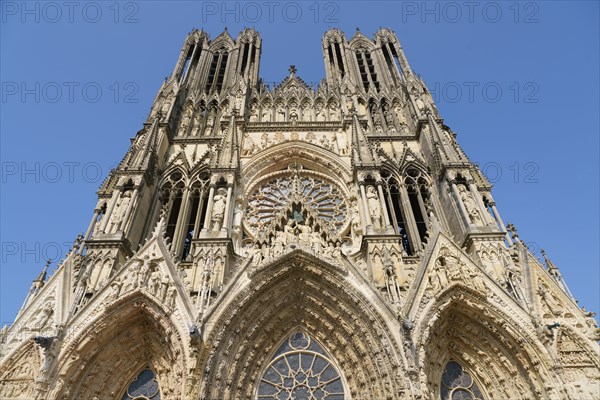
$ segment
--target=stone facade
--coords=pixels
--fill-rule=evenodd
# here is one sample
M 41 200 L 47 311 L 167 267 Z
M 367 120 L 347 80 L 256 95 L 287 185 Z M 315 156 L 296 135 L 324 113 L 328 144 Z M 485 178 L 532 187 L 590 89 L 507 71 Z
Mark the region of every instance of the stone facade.
M 321 40 L 327 77 L 316 88 L 308 87 L 291 65 L 288 78 L 270 88 L 258 78 L 262 38 L 249 28 L 234 39 L 226 31 L 213 40 L 202 30 L 188 35 L 173 73 L 162 85 L 142 129 L 135 136 L 123 160 L 100 187 L 91 223 L 50 278 L 45 271 L 36 279 L 13 325 L 1 331 L 0 394 L 1 399 L 134 399 L 272 399 L 599 399 L 600 360 L 597 343 L 600 333 L 592 313 L 578 307 L 555 265 L 548 258 L 542 263 L 530 253 L 512 225 L 505 226 L 491 194 L 491 185 L 459 147 L 453 131 L 443 122 L 422 79 L 412 72 L 397 38 L 389 29 L 380 29 L 371 40 L 357 31 L 350 41 L 338 29 L 329 30 Z

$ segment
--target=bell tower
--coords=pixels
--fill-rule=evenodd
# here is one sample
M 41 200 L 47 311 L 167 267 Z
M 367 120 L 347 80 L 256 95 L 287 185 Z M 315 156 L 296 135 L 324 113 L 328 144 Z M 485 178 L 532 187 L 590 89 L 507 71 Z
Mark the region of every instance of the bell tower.
M 309 87 L 292 64 L 285 80 L 270 88 L 259 77 L 262 38 L 254 29 L 245 29 L 234 39 L 226 29 L 214 39 L 199 29 L 189 33 L 170 77 L 162 84 L 147 117 L 122 160 L 101 185 L 90 222 L 54 273 L 48 274 L 48 263 L 34 282 L 14 323 L 0 333 L 0 397 L 8 399 L 159 399 L 318 398 L 323 399 L 598 398 L 600 332 L 591 313 L 578 307 L 557 267 L 544 252 L 544 262 L 533 256 L 512 224 L 505 224 L 491 193 L 492 185 L 461 149 L 456 134 L 443 120 L 424 81 L 411 70 L 400 42 L 391 29 L 379 29 L 371 39 L 357 30 L 349 40 L 338 28 L 327 31 L 321 41 L 326 76 L 316 88 Z

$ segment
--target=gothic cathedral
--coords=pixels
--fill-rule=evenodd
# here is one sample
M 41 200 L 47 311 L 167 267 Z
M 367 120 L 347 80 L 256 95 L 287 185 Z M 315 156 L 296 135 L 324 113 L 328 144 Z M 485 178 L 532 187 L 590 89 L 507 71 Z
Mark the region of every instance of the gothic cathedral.
M 233 38 L 226 30 L 213 40 L 204 31 L 194 30 L 187 37 L 172 75 L 162 85 L 141 130 L 133 137 L 127 154 L 101 185 L 89 227 L 49 278 L 46 267 L 35 281 L 13 325 L 1 330 L 0 399 L 170 400 L 279 399 L 359 400 L 374 399 L 600 399 L 599 331 L 592 313 L 578 307 L 555 265 L 544 255 L 544 263 L 532 255 L 511 224 L 505 225 L 491 193 L 491 185 L 461 149 L 451 128 L 445 125 L 422 78 L 414 74 L 393 31 L 380 29 L 371 40 L 357 31 L 350 40 L 336 28 L 325 33 L 322 40 L 326 77 L 316 88 L 306 84 L 292 65 L 285 80 L 269 86 L 258 77 L 262 38 L 250 28 Z

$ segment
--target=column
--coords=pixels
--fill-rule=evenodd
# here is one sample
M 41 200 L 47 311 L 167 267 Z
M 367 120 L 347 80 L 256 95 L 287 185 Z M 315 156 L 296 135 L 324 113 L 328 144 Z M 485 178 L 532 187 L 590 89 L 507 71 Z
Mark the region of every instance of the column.
M 94 212 L 93 217 L 84 236 L 83 240 L 88 240 L 94 228 L 97 221 L 98 216 L 100 212 L 100 209 L 94 209 Z
M 208 201 L 208 204 L 204 223 L 203 230 L 209 230 L 210 228 L 212 209 L 214 195 L 215 189 L 215 185 L 211 184 L 207 201 Z
M 198 238 L 200 229 L 201 229 L 200 223 L 202 215 L 202 211 L 204 206 L 204 203 L 205 199 L 203 195 L 203 190 L 198 192 L 198 203 L 197 212 L 195 217 L 194 228 L 194 232 L 193 239 L 194 239 Z
M 492 201 L 490 204 L 492 211 L 497 222 L 502 230 L 506 232 L 506 236 L 507 242 L 512 246 L 513 242 L 509 234 L 508 233 L 506 228 L 502 220 L 496 207 L 496 203 Z
M 372 230 L 372 222 L 370 216 L 370 212 L 366 198 L 366 194 L 364 186 L 364 183 L 360 183 L 360 188 L 362 204 L 363 210 L 365 211 L 364 214 L 366 222 L 366 227 L 367 229 L 371 228 Z
M 100 231 L 104 233 L 108 224 L 108 223 L 112 216 L 112 212 L 122 191 L 122 188 L 117 188 L 113 194 L 113 195 L 110 201 L 110 204 L 104 216 L 104 220 L 102 223 Z
M 401 206 L 405 219 L 406 228 L 410 243 L 412 244 L 413 250 L 415 253 L 421 250 L 421 242 L 418 229 L 416 223 L 412 210 L 406 184 L 402 183 L 401 182 L 400 187 L 400 192 Z
M 183 233 L 187 226 L 187 216 L 189 205 L 189 188 L 186 187 L 182 193 L 182 201 L 179 212 L 174 233 L 174 238 L 172 238 L 172 249 L 179 257 L 180 247 L 183 237 Z
M 392 227 L 390 220 L 389 215 L 386 204 L 385 199 L 384 193 L 382 187 L 381 182 L 377 182 L 377 189 L 384 218 L 384 223 L 386 227 L 386 229 L 391 229 Z

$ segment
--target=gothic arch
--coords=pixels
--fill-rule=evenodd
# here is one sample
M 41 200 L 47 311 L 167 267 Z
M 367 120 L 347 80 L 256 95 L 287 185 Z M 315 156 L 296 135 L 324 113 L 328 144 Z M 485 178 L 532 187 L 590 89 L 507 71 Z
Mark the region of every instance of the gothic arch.
M 346 164 L 344 164 L 338 155 L 319 146 L 305 142 L 299 142 L 287 141 L 287 142 L 272 146 L 254 155 L 243 168 L 241 175 L 244 176 L 247 183 L 246 187 L 250 189 L 254 184 L 257 179 L 261 179 L 270 171 L 274 171 L 286 168 L 291 163 L 298 162 L 310 169 L 326 175 L 343 188 L 352 178 L 352 173 Z
M 162 306 L 144 294 L 134 291 L 108 306 L 105 311 L 95 321 L 87 320 L 81 322 L 87 327 L 83 330 L 64 337 L 66 351 L 59 357 L 54 379 L 58 379 L 58 383 L 51 393 L 49 398 L 75 399 L 83 398 L 90 399 L 96 396 L 100 400 L 109 400 L 121 395 L 130 383 L 132 375 L 149 366 L 155 372 L 165 398 L 183 398 L 182 387 L 187 372 L 185 358 L 184 334 L 178 330 L 177 324 Z
M 327 351 L 335 360 L 348 385 L 348 398 L 394 398 L 404 393 L 407 383 L 400 372 L 401 355 L 398 349 L 397 327 L 388 326 L 382 313 L 392 313 L 374 292 L 375 302 L 367 300 L 364 294 L 372 291 L 348 263 L 329 264 L 297 250 L 274 262 L 248 271 L 248 278 L 243 282 L 233 282 L 229 284 L 220 303 L 210 313 L 215 321 L 203 340 L 211 345 L 203 356 L 205 363 L 201 398 L 212 399 L 252 398 L 256 385 L 273 352 L 291 330 L 299 327 L 325 345 Z M 236 285 L 236 292 L 230 289 Z
M 482 294 L 459 283 L 440 294 L 429 304 L 419 318 L 421 322 L 417 332 L 417 353 L 422 367 L 420 379 L 422 387 L 428 388 L 430 397 L 436 399 L 440 399 L 440 381 L 446 362 L 452 358 L 473 373 L 481 384 L 480 389 L 491 399 L 501 398 L 522 399 L 537 398 L 542 399 L 555 398 L 558 394 L 552 389 L 560 379 L 549 368 L 550 360 L 549 353 L 535 342 L 536 333 L 532 326 L 526 326 L 519 311 L 515 312 L 514 318 L 499 309 Z

